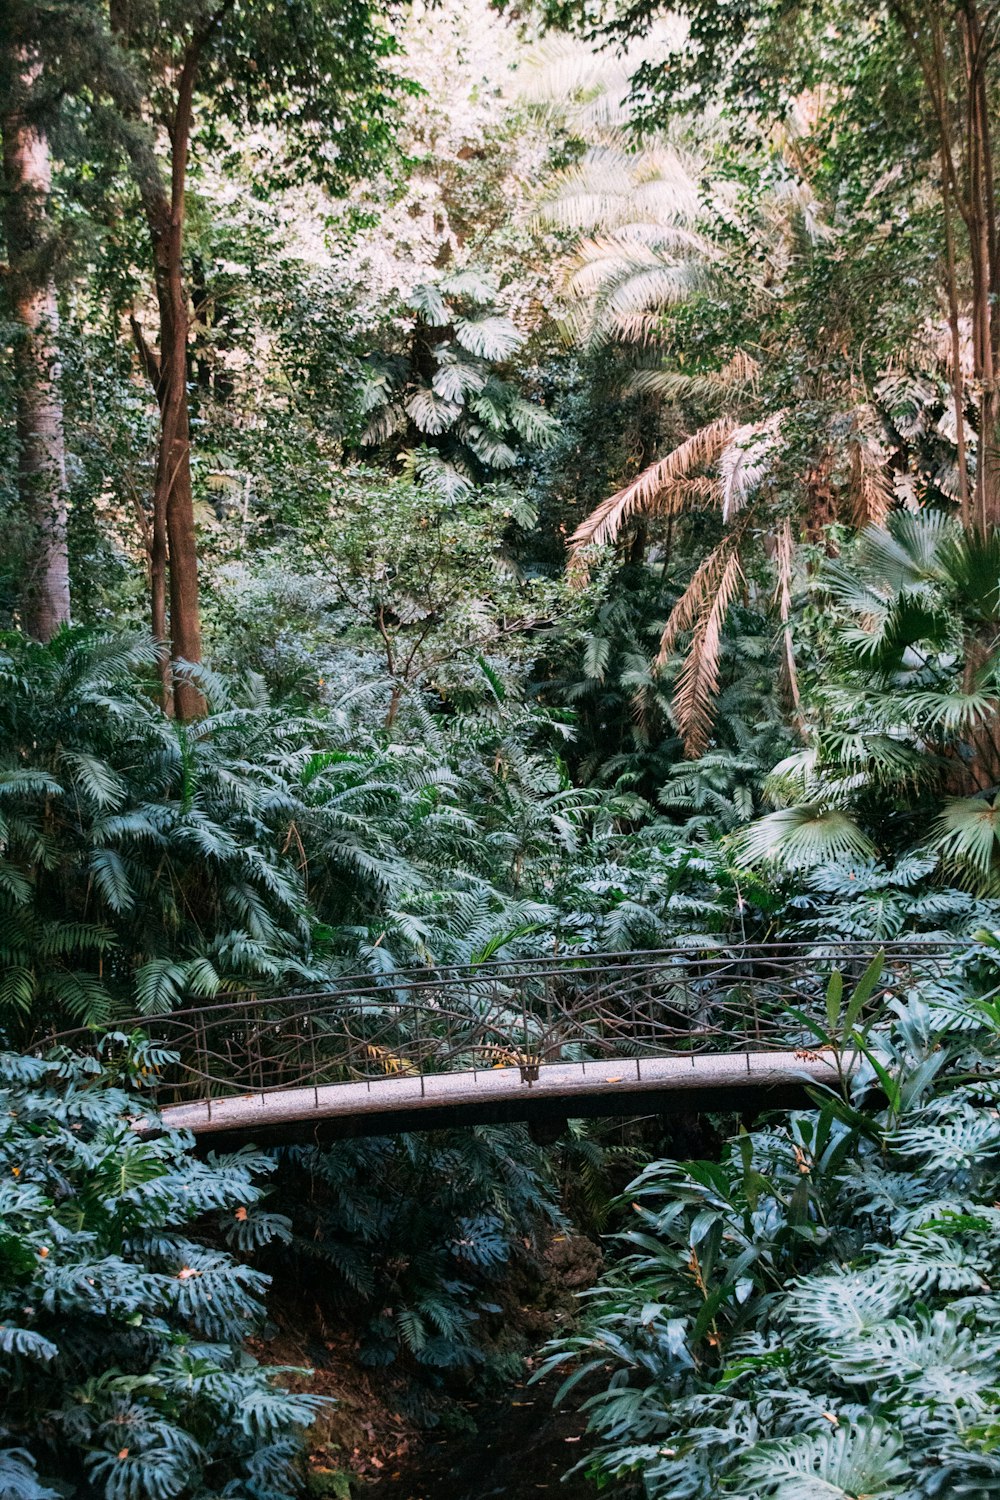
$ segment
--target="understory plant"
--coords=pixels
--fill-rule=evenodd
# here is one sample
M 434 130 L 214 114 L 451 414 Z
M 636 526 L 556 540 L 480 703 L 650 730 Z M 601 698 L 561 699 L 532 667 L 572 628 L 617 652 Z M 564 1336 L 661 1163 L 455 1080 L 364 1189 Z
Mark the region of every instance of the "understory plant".
M 288 1236 L 287 1221 L 261 1207 L 271 1163 L 251 1150 L 198 1160 L 188 1134 L 163 1131 L 136 1091 L 121 1088 L 92 1061 L 67 1055 L 61 1062 L 3 1052 L 0 1064 L 0 1493 L 8 1500 L 286 1500 L 297 1492 L 301 1429 L 314 1419 L 319 1398 L 289 1393 L 244 1347 L 261 1321 L 268 1278 L 244 1263 L 243 1254 L 271 1239 Z M 133 1057 L 136 1079 L 158 1059 L 139 1049 Z
M 869 526 L 843 560 L 825 563 L 819 578 L 820 592 L 834 612 L 837 624 L 810 694 L 812 717 L 805 744 L 775 764 L 765 788 L 775 809 L 748 827 L 743 842 L 745 859 L 791 873 L 834 862 L 891 858 L 900 852 L 936 853 L 946 878 L 986 896 L 998 891 L 1000 812 L 994 806 L 998 767 L 996 675 L 1000 595 L 1000 533 L 966 532 L 942 510 L 891 512 L 883 526 Z
M 635 1220 L 622 1237 L 628 1253 L 593 1295 L 583 1330 L 551 1347 L 545 1369 L 567 1368 L 562 1398 L 584 1377 L 600 1378 L 601 1390 L 585 1403 L 597 1446 L 587 1464 L 599 1486 L 631 1477 L 647 1500 L 818 1500 L 936 1500 L 936 1496 L 982 1500 L 1000 1494 L 1000 1301 L 995 1290 L 1000 1279 L 1000 1013 L 993 965 L 976 959 L 975 970 L 919 987 L 867 1036 L 864 1065 L 842 1089 L 817 1092 L 815 1108 L 733 1136 L 718 1162 L 653 1162 L 626 1192 Z M 830 998 L 832 1031 L 842 1044 L 851 1037 L 854 1016 L 834 985 Z
M 548 1228 L 562 1221 L 555 1203 L 551 1168 L 524 1126 L 483 1126 L 339 1142 L 325 1149 L 312 1145 L 291 1146 L 280 1153 L 276 1202 L 290 1216 L 292 1241 L 264 1255 L 280 1282 L 293 1266 L 298 1295 L 335 1308 L 356 1330 L 360 1363 L 375 1368 L 395 1366 L 407 1381 L 398 1399 L 420 1420 L 433 1425 L 452 1384 L 495 1365 L 509 1341 L 505 1311 L 513 1281 L 530 1265 Z
M 484 670 L 492 706 L 443 719 L 414 706 L 392 734 L 365 724 L 364 704 L 315 705 L 301 713 L 270 701 L 260 679 L 198 674 L 213 711 L 186 726 L 166 716 L 155 701 L 155 650 L 142 638 L 67 629 L 45 646 L 12 635 L 0 640 L 0 1026 L 27 1036 L 141 1013 L 156 1014 L 240 988 L 272 993 L 328 985 L 338 972 L 444 961 L 478 962 L 529 936 L 539 946 L 552 942 L 548 884 L 559 858 L 586 843 L 604 808 L 614 817 L 614 799 L 573 787 L 553 750 L 550 718 L 517 700 L 507 701 L 499 674 Z

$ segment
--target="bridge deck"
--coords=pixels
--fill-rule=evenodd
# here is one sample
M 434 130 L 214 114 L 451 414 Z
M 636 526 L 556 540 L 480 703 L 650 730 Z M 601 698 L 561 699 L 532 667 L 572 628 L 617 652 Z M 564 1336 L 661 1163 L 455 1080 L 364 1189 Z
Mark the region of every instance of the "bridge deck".
M 832 1056 L 779 1051 L 655 1058 L 606 1060 L 542 1065 L 537 1080 L 527 1081 L 518 1067 L 373 1079 L 368 1082 L 302 1087 L 172 1105 L 161 1110 L 164 1123 L 191 1131 L 208 1147 L 249 1141 L 261 1144 L 391 1133 L 399 1130 L 438 1128 L 454 1124 L 528 1121 L 592 1115 L 623 1116 L 647 1112 L 720 1108 L 735 1111 L 805 1105 L 809 1084 L 837 1082 L 837 1072 Z
M 273 997 L 249 995 L 38 1039 L 40 1046 L 87 1051 L 137 1084 L 170 1125 L 191 1129 L 201 1143 L 308 1141 L 464 1124 L 710 1109 L 742 1112 L 807 1104 L 809 1084 L 837 1080 L 834 1056 L 807 1051 L 828 1034 L 827 993 L 834 972 L 857 1001 L 853 1023 L 870 1029 L 873 1046 L 889 1000 L 903 1001 L 928 978 L 940 977 L 957 961 L 959 943 L 923 939 L 887 944 L 875 957 L 863 945 L 775 943 L 504 960 L 379 975 L 347 975 L 327 992 Z

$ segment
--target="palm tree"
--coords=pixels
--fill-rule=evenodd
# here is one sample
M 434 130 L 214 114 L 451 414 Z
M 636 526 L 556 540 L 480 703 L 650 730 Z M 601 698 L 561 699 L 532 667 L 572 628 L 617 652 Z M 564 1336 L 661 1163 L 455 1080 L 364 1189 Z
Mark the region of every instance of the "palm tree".
M 709 745 L 718 690 L 721 629 L 733 600 L 769 577 L 785 687 L 794 719 L 799 718 L 799 691 L 790 620 L 799 541 L 836 519 L 861 527 L 883 524 L 892 507 L 959 499 L 966 454 L 975 450 L 975 434 L 956 423 L 950 402 L 955 345 L 949 329 L 929 323 L 895 367 L 885 369 L 869 391 L 860 380 L 819 390 L 810 456 L 795 451 L 796 473 L 777 483 L 786 454 L 797 440 L 791 421 L 768 398 L 766 370 L 774 352 L 765 346 L 728 348 L 716 367 L 692 371 L 667 358 L 661 339 L 676 308 L 740 275 L 740 294 L 766 330 L 791 266 L 831 239 L 824 210 L 801 171 L 795 136 L 811 130 L 808 99 L 772 143 L 788 169 L 782 181 L 755 208 L 766 274 L 727 260 L 724 236 L 716 233 L 734 208 L 729 187 L 708 177 L 705 152 L 692 147 L 690 133 L 647 140 L 637 150 L 621 127 L 628 113 L 617 68 L 634 66 L 634 59 L 610 64 L 607 79 L 573 55 L 546 59 L 540 71 L 551 91 L 560 82 L 570 94 L 566 118 L 590 144 L 580 163 L 559 174 L 541 194 L 539 213 L 552 226 L 575 236 L 565 259 L 565 330 L 580 345 L 615 342 L 632 368 L 626 386 L 668 407 L 686 437 L 597 506 L 570 538 L 570 568 L 585 571 L 590 547 L 615 545 L 644 534 L 648 521 L 664 521 L 672 539 L 677 517 L 686 512 L 717 513 L 720 538 L 703 558 L 667 619 L 654 664 L 661 671 L 682 643 L 686 649 L 671 711 L 688 756 L 697 756 Z M 779 489 L 787 495 L 791 476 L 800 496 L 796 509 L 772 503 Z M 965 364 L 971 357 L 966 337 L 956 356 Z
M 1000 663 L 1000 533 L 964 532 L 957 520 L 940 511 L 894 512 L 884 527 L 865 530 L 851 562 L 831 562 L 824 568 L 820 584 L 841 615 L 833 680 L 819 695 L 823 713 L 808 745 L 776 765 L 768 784 L 777 809 L 750 826 L 741 842 L 746 859 L 789 870 L 849 859 L 867 860 L 914 844 L 935 851 L 950 876 L 990 894 L 1000 889 L 1000 810 L 995 801 L 1000 765 L 997 674 Z

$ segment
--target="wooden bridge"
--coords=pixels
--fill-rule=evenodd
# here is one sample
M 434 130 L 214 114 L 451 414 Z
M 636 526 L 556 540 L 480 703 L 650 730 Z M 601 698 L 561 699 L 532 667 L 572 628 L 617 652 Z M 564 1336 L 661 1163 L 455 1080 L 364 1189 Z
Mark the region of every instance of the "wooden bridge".
M 147 1092 L 171 1126 L 189 1129 L 208 1144 L 317 1140 L 460 1124 L 715 1109 L 746 1111 L 805 1104 L 808 1085 L 837 1079 L 837 1056 L 819 1045 L 807 1018 L 825 1024 L 825 994 L 832 972 L 841 973 L 847 994 L 873 961 L 873 948 L 843 945 L 767 944 L 532 959 L 345 978 L 330 992 L 278 998 L 247 997 L 163 1015 L 131 1018 L 99 1031 L 64 1033 L 47 1041 L 96 1053 Z M 888 946 L 867 1012 L 951 967 L 957 944 L 912 941 Z

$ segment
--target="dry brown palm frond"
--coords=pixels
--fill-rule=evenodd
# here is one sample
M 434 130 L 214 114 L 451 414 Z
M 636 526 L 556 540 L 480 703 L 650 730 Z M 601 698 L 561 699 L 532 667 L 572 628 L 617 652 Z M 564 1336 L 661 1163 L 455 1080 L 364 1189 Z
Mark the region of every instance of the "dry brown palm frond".
M 708 476 L 696 476 L 675 480 L 665 492 L 656 506 L 656 514 L 676 514 L 690 500 L 698 500 L 718 502 L 720 495 L 719 481 Z
M 782 660 L 785 683 L 792 706 L 794 720 L 799 723 L 801 703 L 793 641 L 790 624 L 792 577 L 794 558 L 794 543 L 790 518 L 785 517 L 779 530 L 775 554 L 776 578 L 775 600 L 782 626 Z
M 870 525 L 882 526 L 896 498 L 886 450 L 872 432 L 864 408 L 856 418 L 850 445 L 850 488 L 854 524 L 859 531 Z
M 774 414 L 765 421 L 745 424 L 735 429 L 719 460 L 722 491 L 722 507 L 724 519 L 728 520 L 743 507 L 768 473 L 773 452 L 777 444 L 783 412 Z
M 668 640 L 672 621 L 690 595 L 685 613 L 697 621 L 686 659 L 679 678 L 672 706 L 673 716 L 687 755 L 693 758 L 705 751 L 711 730 L 718 693 L 722 630 L 730 606 L 743 580 L 743 572 L 735 538 L 729 536 L 710 556 L 711 569 L 701 567 L 673 613 L 664 634 L 658 661 L 664 658 L 664 642 Z
M 664 458 L 651 465 L 629 484 L 601 503 L 581 524 L 570 539 L 569 546 L 573 553 L 589 545 L 613 542 L 630 516 L 638 512 L 657 509 L 665 493 L 669 497 L 670 491 L 692 478 L 692 471 L 710 464 L 718 459 L 735 430 L 735 423 L 725 416 L 709 424 L 688 438 Z
M 738 348 L 731 358 L 718 374 L 727 386 L 738 385 L 746 385 L 756 388 L 760 372 L 760 363 L 744 350 Z
M 731 532 L 700 564 L 687 587 L 674 606 L 664 628 L 654 666 L 659 669 L 667 662 L 680 635 L 694 626 L 711 601 L 734 548 L 734 536 Z
M 628 389 L 633 392 L 652 395 L 668 401 L 686 397 L 720 402 L 743 390 L 750 392 L 756 391 L 760 367 L 756 360 L 739 349 L 728 363 L 717 370 L 695 373 L 657 369 L 639 369 L 629 378 Z

